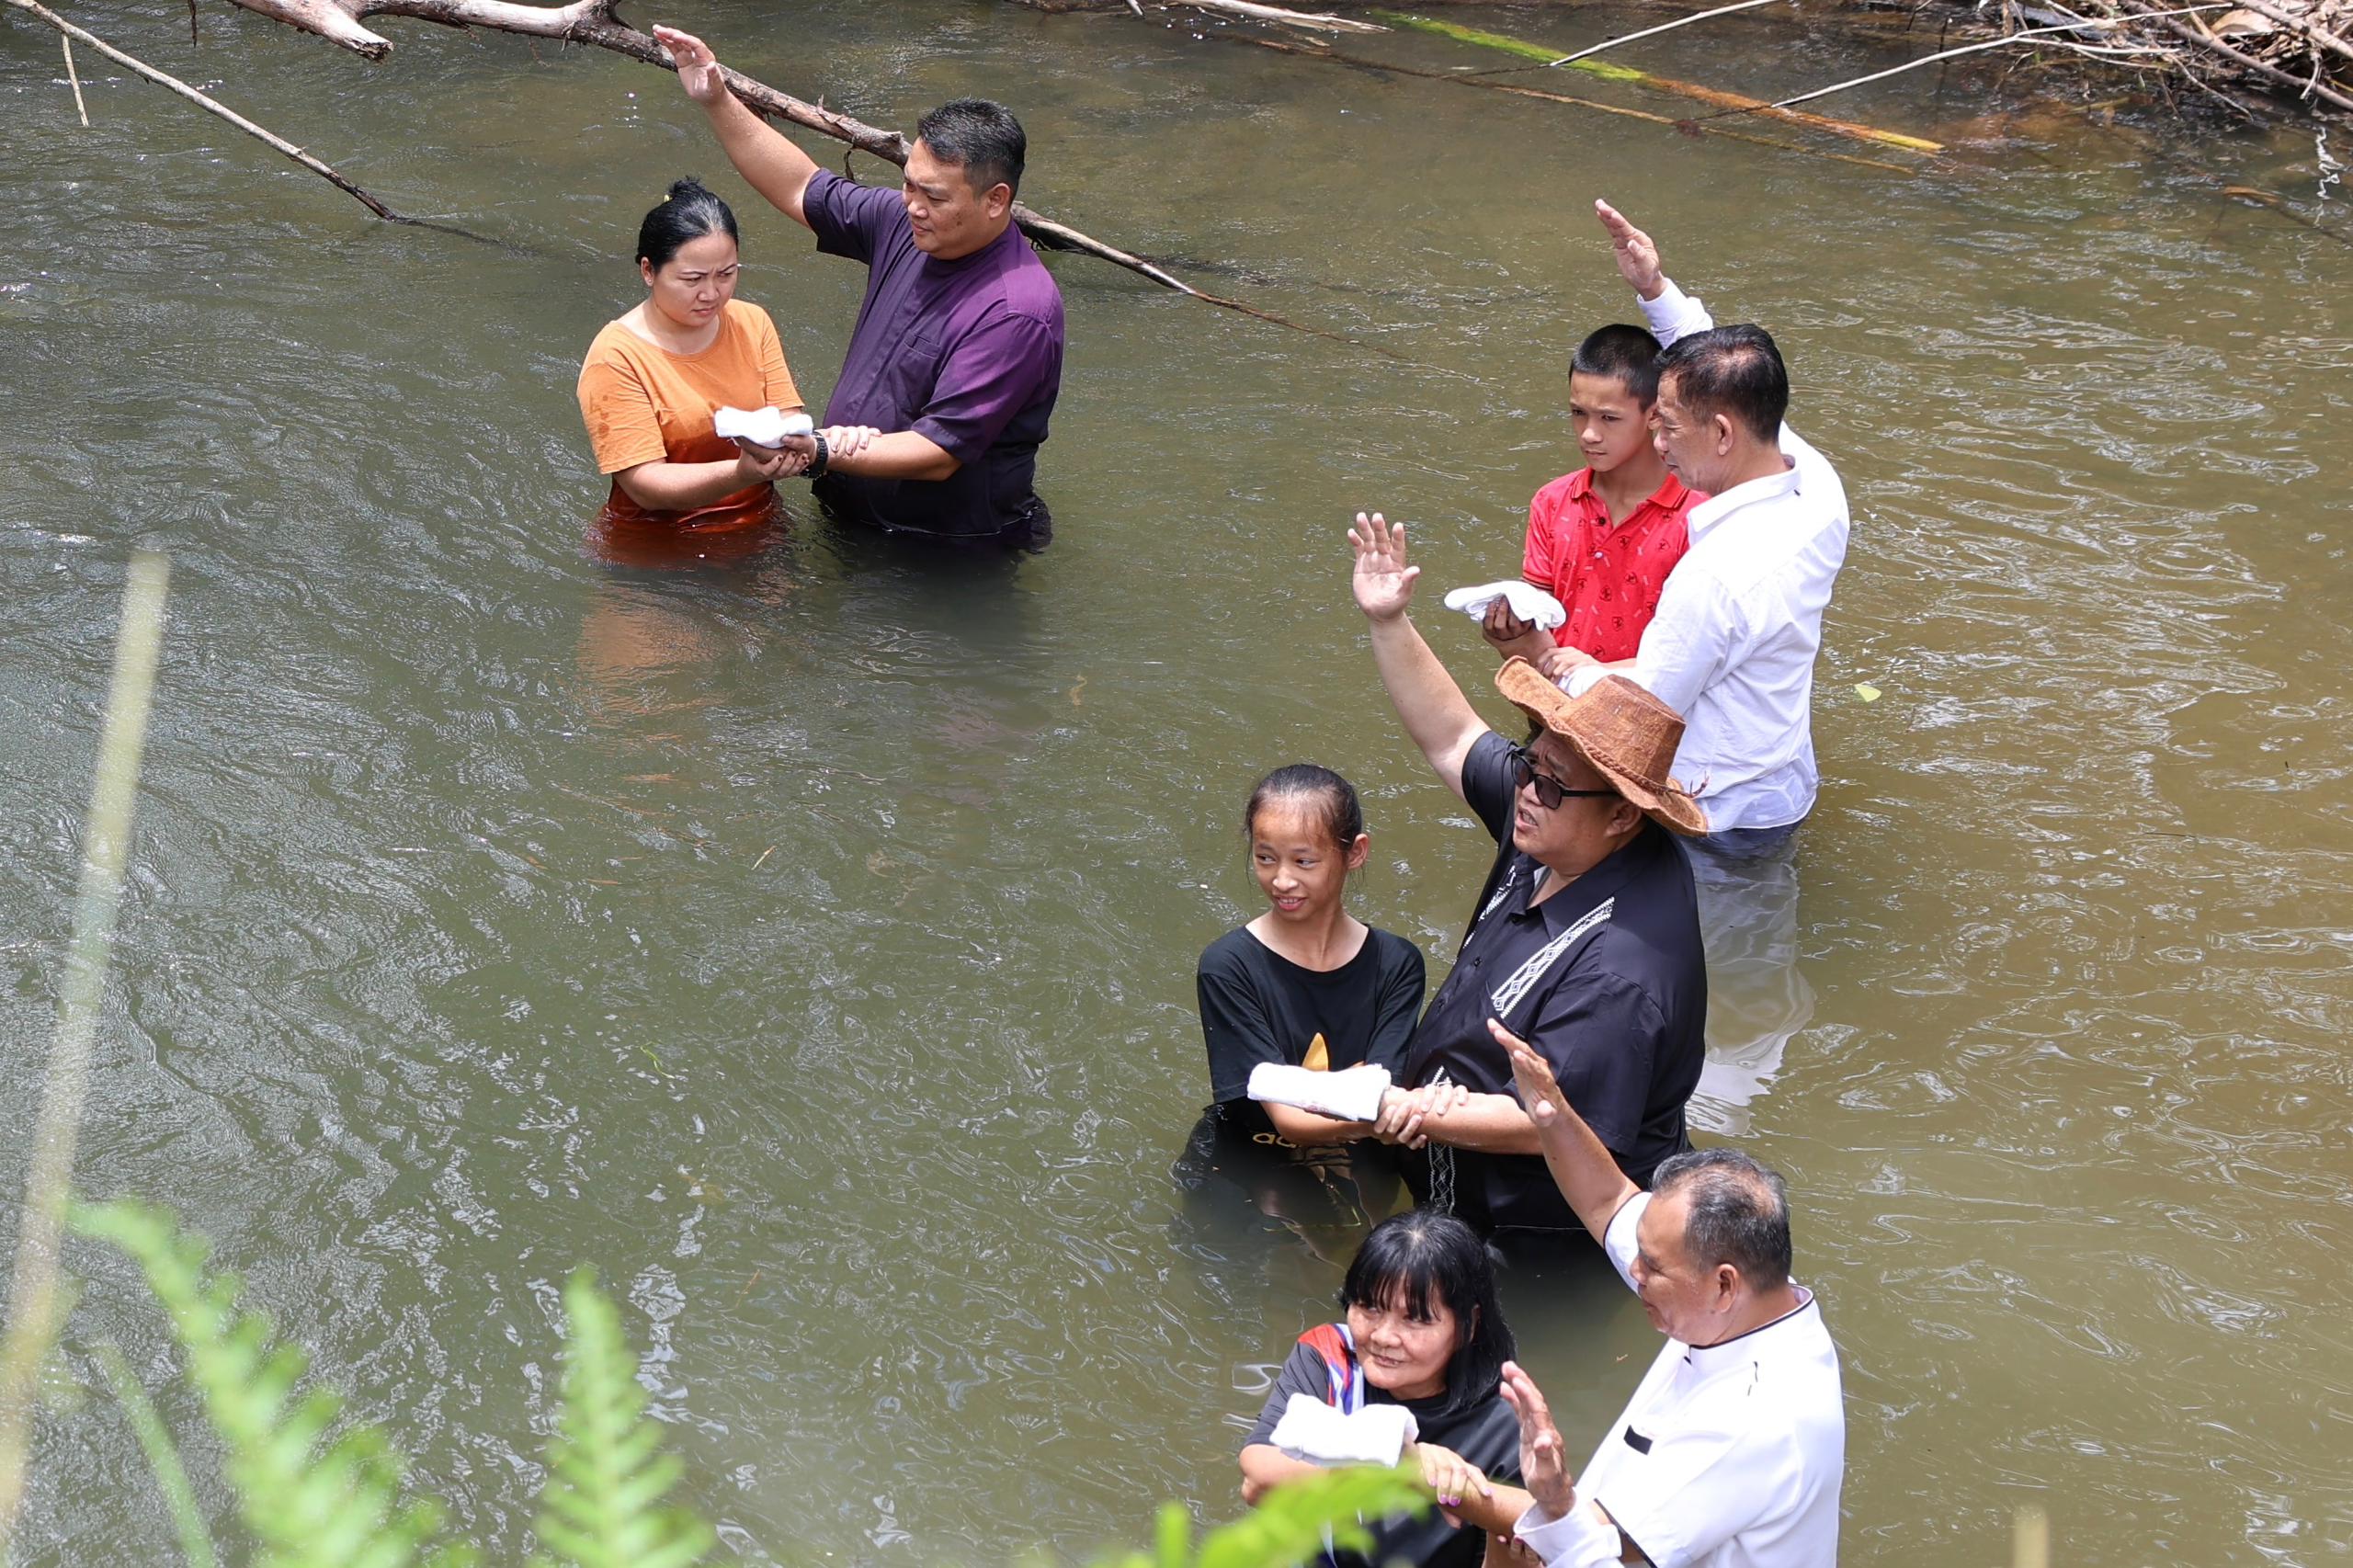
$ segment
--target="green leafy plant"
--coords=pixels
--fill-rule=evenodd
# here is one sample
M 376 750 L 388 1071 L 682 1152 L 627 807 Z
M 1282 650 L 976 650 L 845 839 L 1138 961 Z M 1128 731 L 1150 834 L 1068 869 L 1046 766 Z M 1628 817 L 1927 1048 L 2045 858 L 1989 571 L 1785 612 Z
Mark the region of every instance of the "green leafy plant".
M 710 1527 L 683 1509 L 659 1506 L 680 1474 L 681 1461 L 658 1452 L 661 1426 L 644 1416 L 645 1394 L 636 1380 L 637 1365 L 613 1305 L 595 1286 L 593 1271 L 584 1268 L 573 1274 L 563 1292 L 569 1328 L 562 1409 L 537 1530 L 540 1540 L 583 1568 L 684 1568 L 703 1559 L 715 1540 Z
M 308 1362 L 299 1348 L 277 1343 L 267 1316 L 240 1309 L 234 1275 L 208 1273 L 209 1244 L 180 1230 L 169 1213 L 140 1203 L 74 1205 L 69 1222 L 80 1234 L 113 1244 L 135 1260 L 173 1324 L 190 1381 L 226 1450 L 225 1471 L 238 1498 L 240 1516 L 258 1546 L 261 1568 L 400 1568 L 419 1559 L 438 1529 L 442 1510 L 429 1500 L 400 1501 L 401 1460 L 378 1428 L 359 1423 L 326 1441 L 344 1401 L 327 1387 L 295 1396 Z M 464 1560 L 456 1548 L 435 1553 L 437 1562 Z
M 1099 1558 L 1096 1568 L 1297 1568 L 1331 1544 L 1339 1551 L 1363 1551 L 1371 1545 L 1370 1530 L 1360 1521 L 1398 1515 L 1421 1516 L 1433 1505 L 1415 1468 L 1385 1469 L 1369 1466 L 1337 1469 L 1275 1488 L 1248 1516 L 1210 1532 L 1195 1549 L 1189 1515 L 1180 1504 L 1166 1504 L 1159 1510 L 1154 1551 Z
M 344 1402 L 329 1388 L 296 1394 L 308 1365 L 301 1350 L 278 1343 L 267 1315 L 241 1308 L 235 1276 L 208 1269 L 209 1245 L 159 1209 L 131 1201 L 72 1207 L 71 1228 L 130 1255 L 171 1320 L 188 1381 L 225 1449 L 225 1470 L 262 1568 L 398 1568 L 472 1561 L 470 1548 L 438 1540 L 443 1511 L 430 1499 L 401 1498 L 402 1459 L 377 1427 L 352 1423 L 330 1440 Z M 533 1562 L 570 1568 L 692 1568 L 716 1544 L 713 1530 L 683 1508 L 663 1503 L 681 1475 L 681 1461 L 660 1451 L 662 1426 L 651 1418 L 619 1312 L 585 1267 L 566 1281 L 565 1371 L 536 1532 L 544 1552 Z M 1414 1471 L 1367 1467 L 1330 1471 L 1278 1488 L 1245 1517 L 1195 1540 L 1189 1512 L 1177 1503 L 1160 1509 L 1153 1551 L 1102 1558 L 1097 1568 L 1296 1568 L 1331 1544 L 1345 1551 L 1370 1545 L 1364 1519 L 1426 1513 L 1432 1501 Z M 97 1354 L 157 1475 L 191 1568 L 211 1568 L 214 1549 L 167 1429 L 119 1352 L 103 1343 Z

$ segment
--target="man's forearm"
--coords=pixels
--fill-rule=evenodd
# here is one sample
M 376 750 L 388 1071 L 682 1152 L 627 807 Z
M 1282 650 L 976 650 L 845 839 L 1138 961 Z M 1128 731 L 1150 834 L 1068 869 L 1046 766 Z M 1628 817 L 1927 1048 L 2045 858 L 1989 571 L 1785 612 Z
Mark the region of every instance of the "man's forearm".
M 1537 1126 L 1513 1096 L 1495 1094 L 1473 1094 L 1461 1108 L 1428 1117 L 1422 1127 L 1433 1142 L 1474 1152 L 1534 1155 L 1540 1152 Z
M 1641 1190 L 1626 1177 L 1615 1158 L 1577 1112 L 1557 1101 L 1554 1114 L 1541 1124 L 1530 1123 L 1535 1146 L 1530 1152 L 1540 1153 L 1563 1197 L 1597 1242 L 1603 1241 L 1608 1223 L 1624 1202 Z
M 808 222 L 803 204 L 805 192 L 819 165 L 786 136 L 764 121 L 731 92 L 706 108 L 706 113 L 724 152 L 740 175 L 769 202 L 806 227 Z
M 831 459 L 826 471 L 872 478 L 892 478 L 937 481 L 950 477 L 962 466 L 958 459 L 927 437 L 910 430 L 877 436 L 855 455 Z

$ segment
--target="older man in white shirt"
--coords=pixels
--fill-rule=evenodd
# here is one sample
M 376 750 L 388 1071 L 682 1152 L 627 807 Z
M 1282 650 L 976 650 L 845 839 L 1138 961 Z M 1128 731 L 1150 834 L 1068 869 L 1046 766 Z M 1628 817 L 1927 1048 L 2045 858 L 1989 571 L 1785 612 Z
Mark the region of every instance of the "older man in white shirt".
M 1809 727 L 1813 674 L 1824 612 L 1845 554 L 1850 517 L 1843 486 L 1828 461 L 1782 423 L 1789 398 L 1787 371 L 1770 335 L 1752 324 L 1717 329 L 1701 302 L 1682 293 L 1662 272 L 1655 244 L 1605 201 L 1596 211 L 1612 237 L 1617 261 L 1663 348 L 1653 439 L 1666 465 L 1685 484 L 1710 496 L 1689 512 L 1689 549 L 1672 571 L 1632 661 L 1579 665 L 1561 683 L 1574 696 L 1612 672 L 1625 674 L 1685 715 L 1687 728 L 1674 770 L 1709 812 L 1711 846 L 1750 853 L 1768 846 L 1810 812 L 1819 782 Z
M 1552 1568 L 1595 1568 L 1628 1561 L 1666 1568 L 1835 1568 L 1839 1528 L 1845 1429 L 1839 1363 L 1814 1295 L 1789 1278 L 1791 1253 L 1785 1188 L 1778 1176 L 1745 1154 L 1721 1148 L 1679 1155 L 1662 1165 L 1648 1194 L 1634 1186 L 1566 1101 L 1545 1059 L 1495 1022 L 1489 1028 L 1507 1051 L 1553 1178 L 1668 1341 L 1580 1475 L 1566 1470 L 1564 1444 L 1536 1386 L 1516 1364 L 1506 1363 L 1503 1392 L 1521 1417 L 1522 1481 L 1535 1500 L 1514 1527 L 1515 1548 L 1490 1551 L 1490 1563 L 1523 1548 Z

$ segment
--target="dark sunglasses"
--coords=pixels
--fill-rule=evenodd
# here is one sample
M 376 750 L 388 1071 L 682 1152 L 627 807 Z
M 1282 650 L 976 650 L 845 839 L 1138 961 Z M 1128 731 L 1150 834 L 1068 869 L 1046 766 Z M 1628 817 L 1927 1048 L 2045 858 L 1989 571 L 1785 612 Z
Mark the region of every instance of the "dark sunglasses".
M 1537 770 L 1531 753 L 1524 746 L 1515 744 L 1510 746 L 1514 789 L 1526 789 L 1533 783 L 1537 802 L 1544 810 L 1557 809 L 1565 798 L 1615 798 L 1620 792 L 1614 790 L 1574 789 Z

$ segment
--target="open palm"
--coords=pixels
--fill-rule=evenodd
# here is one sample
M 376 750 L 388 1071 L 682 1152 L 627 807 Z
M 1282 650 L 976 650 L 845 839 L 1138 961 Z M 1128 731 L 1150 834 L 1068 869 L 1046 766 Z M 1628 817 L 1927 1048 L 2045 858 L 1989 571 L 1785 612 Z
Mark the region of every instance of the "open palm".
M 1358 513 L 1348 535 L 1356 554 L 1352 585 L 1357 603 L 1366 615 L 1376 621 L 1391 620 L 1405 613 L 1420 568 L 1408 564 L 1404 526 L 1386 524 L 1381 515 Z
M 722 71 L 710 48 L 697 37 L 672 28 L 657 25 L 653 30 L 654 38 L 669 51 L 682 86 L 692 100 L 705 105 L 718 101 L 727 91 Z

